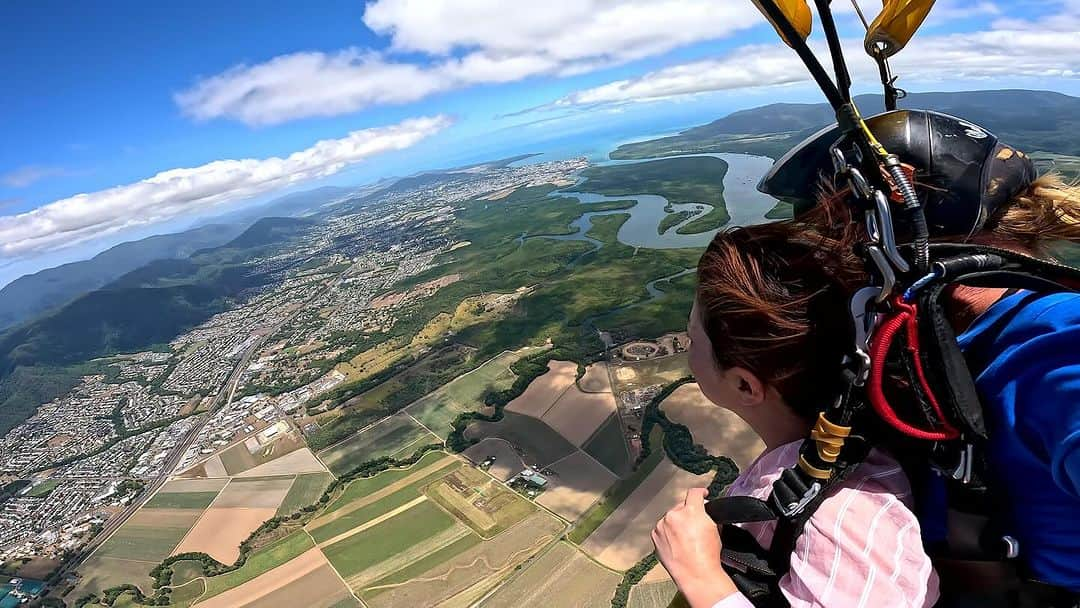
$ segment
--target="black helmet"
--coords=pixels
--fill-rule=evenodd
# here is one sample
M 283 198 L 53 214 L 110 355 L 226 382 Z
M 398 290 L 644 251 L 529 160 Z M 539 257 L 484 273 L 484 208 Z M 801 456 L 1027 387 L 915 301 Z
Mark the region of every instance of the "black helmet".
M 915 180 L 931 236 L 970 236 L 982 228 L 988 218 L 1000 206 L 1031 185 L 1037 174 L 1031 159 L 1022 152 L 1003 143 L 989 131 L 962 119 L 936 112 L 917 110 L 897 110 L 876 115 L 865 120 L 867 125 L 884 148 L 915 168 Z M 833 125 L 822 130 L 800 143 L 776 162 L 757 187 L 760 191 L 793 204 L 796 215 L 814 205 L 816 189 L 821 179 L 833 177 L 833 166 L 829 148 L 841 138 L 839 127 Z

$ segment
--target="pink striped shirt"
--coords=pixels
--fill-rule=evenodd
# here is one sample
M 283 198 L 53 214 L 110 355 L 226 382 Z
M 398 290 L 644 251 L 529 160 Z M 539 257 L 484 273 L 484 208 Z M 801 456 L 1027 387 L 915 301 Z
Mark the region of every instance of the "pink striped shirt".
M 823 501 L 797 540 L 790 571 L 779 584 L 792 607 L 827 607 L 920 608 L 932 606 L 938 600 L 938 578 L 922 546 L 919 523 L 910 508 L 911 492 L 909 482 L 896 461 L 881 451 L 873 450 L 868 457 L 834 493 Z M 769 496 L 772 485 L 784 468 L 796 463 L 800 442 L 793 442 L 763 454 L 729 487 L 729 495 L 748 495 L 763 499 Z M 764 547 L 769 547 L 775 523 L 744 524 Z M 733 608 L 749 604 L 747 599 L 737 595 L 717 604 L 717 608 Z

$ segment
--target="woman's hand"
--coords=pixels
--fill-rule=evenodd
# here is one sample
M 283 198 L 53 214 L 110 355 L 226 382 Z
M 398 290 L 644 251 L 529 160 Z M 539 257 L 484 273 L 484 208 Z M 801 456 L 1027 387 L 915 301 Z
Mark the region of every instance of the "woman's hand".
M 659 558 L 692 608 L 710 608 L 721 599 L 738 592 L 734 584 L 721 566 L 721 541 L 717 526 L 705 511 L 704 506 L 707 490 L 702 487 L 688 490 L 684 503 L 673 508 L 658 522 L 652 533 L 652 538 Z

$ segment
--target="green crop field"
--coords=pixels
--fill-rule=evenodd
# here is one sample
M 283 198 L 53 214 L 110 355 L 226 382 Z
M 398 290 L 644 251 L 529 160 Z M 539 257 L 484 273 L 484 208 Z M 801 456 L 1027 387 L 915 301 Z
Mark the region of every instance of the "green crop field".
M 186 584 L 172 587 L 169 606 L 180 608 L 186 608 L 202 596 L 205 591 L 205 583 L 201 580 L 194 580 Z
M 419 576 L 440 565 L 448 562 L 457 556 L 482 542 L 481 538 L 473 532 L 451 543 L 432 552 L 387 576 L 376 581 L 367 586 L 374 587 L 403 583 Z
M 446 453 L 437 451 L 425 454 L 418 462 L 407 468 L 390 469 L 368 478 L 361 478 L 350 482 L 343 493 L 329 505 L 325 512 L 330 513 L 356 500 L 361 499 L 431 465 L 450 457 Z
M 170 493 L 159 492 L 146 504 L 144 508 L 151 509 L 156 508 L 179 509 L 204 509 L 209 506 L 214 499 L 218 494 L 218 492 L 168 492 Z
M 332 476 L 328 473 L 310 473 L 297 475 L 288 493 L 278 508 L 277 515 L 286 516 L 291 514 L 306 506 L 313 504 L 318 500 L 332 480 Z
M 287 562 L 314 547 L 314 543 L 304 531 L 299 530 L 249 555 L 244 565 L 238 569 L 221 575 L 207 578 L 206 583 L 207 590 L 204 599 L 216 595 L 250 580 L 270 570 Z
M 483 407 L 483 396 L 489 391 L 503 390 L 510 387 L 516 377 L 508 367 L 524 353 L 506 352 L 490 360 L 471 372 L 461 376 L 412 404 L 407 411 L 427 427 L 444 439 L 450 431 L 451 424 L 459 413 L 478 410 Z
M 149 576 L 149 572 L 160 562 L 156 561 L 143 561 L 102 556 L 99 550 L 78 568 L 78 572 L 81 578 L 75 589 L 69 596 L 76 599 L 86 594 L 93 593 L 99 593 L 104 590 L 122 584 L 133 584 L 139 587 L 145 592 L 151 593 L 153 581 Z
M 659 447 L 662 443 L 663 437 L 663 431 L 657 424 L 649 436 L 650 445 L 655 446 L 647 457 L 631 475 L 618 481 L 606 491 L 601 499 L 584 513 L 567 537 L 571 541 L 580 544 L 601 525 L 656 467 L 664 457 L 663 449 Z
M 623 477 L 630 472 L 631 465 L 629 453 L 617 413 L 609 417 L 586 443 L 582 446 L 583 450 L 618 476 Z
M 317 542 L 322 542 L 393 510 L 419 497 L 424 487 L 461 467 L 460 463 L 454 465 L 438 469 L 429 474 L 381 499 L 354 510 L 350 511 L 328 523 L 308 530 Z M 342 499 L 347 495 L 362 498 L 371 493 L 362 493 L 362 490 L 355 490 L 350 486 Z M 327 512 L 341 510 L 344 504 L 339 498 Z
M 50 479 L 42 482 L 32 487 L 25 495 L 29 497 L 42 498 L 47 496 L 60 484 L 60 480 L 54 480 Z
M 170 566 L 173 572 L 171 581 L 174 586 L 179 586 L 195 579 L 203 577 L 204 573 L 200 562 L 193 560 L 183 560 L 175 562 Z
M 455 525 L 456 521 L 431 501 L 425 501 L 375 526 L 322 549 L 326 556 L 342 576 L 346 578 L 382 561 Z
M 101 556 L 157 562 L 165 558 L 195 524 L 202 512 L 202 508 L 180 509 L 166 509 L 142 508 L 133 516 L 97 550 L 96 554 Z
M 354 435 L 343 441 L 320 452 L 319 457 L 334 474 L 343 475 L 365 461 L 385 456 L 389 456 L 414 446 L 418 447 L 427 443 L 441 443 L 439 439 L 429 433 L 407 415 L 402 413 L 391 417 L 375 426 Z

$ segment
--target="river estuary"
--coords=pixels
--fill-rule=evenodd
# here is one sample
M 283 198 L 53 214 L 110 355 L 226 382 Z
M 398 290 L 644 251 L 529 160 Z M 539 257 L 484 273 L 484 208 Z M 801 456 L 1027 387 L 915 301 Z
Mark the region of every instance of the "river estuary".
M 620 228 L 617 237 L 621 243 L 638 248 L 701 248 L 707 246 L 716 230 L 693 234 L 679 234 L 677 229 L 709 210 L 712 206 L 705 203 L 683 203 L 670 205 L 674 211 L 691 211 L 693 215 L 660 235 L 656 229 L 668 213 L 665 209 L 669 202 L 664 197 L 652 194 L 637 194 L 613 196 L 577 191 L 572 188 L 553 192 L 550 196 L 577 198 L 582 204 L 630 200 L 636 203 L 633 207 L 623 210 L 588 212 L 571 222 L 575 232 L 568 235 L 550 236 L 544 235 L 522 236 L 522 239 L 541 238 L 560 240 L 579 240 L 591 243 L 595 250 L 603 246 L 601 242 L 586 235 L 592 225 L 592 218 L 599 215 L 630 214 L 629 218 Z M 744 226 L 770 221 L 764 216 L 777 203 L 774 199 L 757 191 L 755 186 L 772 164 L 772 159 L 766 157 L 726 153 L 662 157 L 667 159 L 680 157 L 707 156 L 721 159 L 728 163 L 728 170 L 724 177 L 724 197 L 731 220 L 727 226 Z M 626 161 L 606 161 L 598 164 L 604 166 L 639 163 L 657 159 L 643 159 Z

